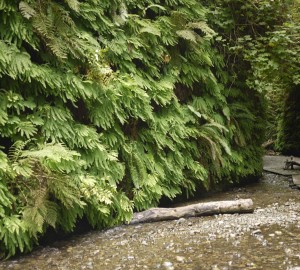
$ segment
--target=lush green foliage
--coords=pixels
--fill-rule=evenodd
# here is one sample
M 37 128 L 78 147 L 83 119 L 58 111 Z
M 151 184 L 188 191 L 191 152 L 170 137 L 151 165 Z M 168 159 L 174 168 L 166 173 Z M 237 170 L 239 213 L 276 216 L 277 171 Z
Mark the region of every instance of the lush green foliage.
M 283 154 L 300 156 L 300 116 L 299 118 L 300 112 L 300 87 L 299 85 L 292 88 L 290 87 L 286 89 L 284 98 L 281 104 L 283 108 L 281 113 L 279 116 L 279 124 L 278 122 L 279 130 L 277 136 L 277 140 L 276 145 L 277 149 L 281 151 Z
M 56 0 L 0 0 L 0 147 L 0 252 L 13 256 L 17 250 L 28 251 L 49 226 L 67 231 L 73 230 L 77 220 L 85 216 L 93 226 L 104 227 L 130 220 L 133 209 L 140 210 L 156 205 L 162 196 L 172 198 L 183 192 L 190 194 L 198 188 L 207 188 L 261 173 L 261 144 L 263 137 L 264 102 L 260 89 L 252 85 L 251 66 L 248 59 L 249 51 L 240 54 L 240 45 L 248 39 L 258 39 L 255 33 L 248 36 L 253 26 L 243 27 L 243 16 L 238 14 L 249 9 L 252 1 L 234 1 L 217 1 L 212 5 L 193 0 L 169 0 L 160 5 L 154 0 L 98 1 Z M 262 22 L 265 15 L 263 8 L 259 13 Z M 264 28 L 259 35 L 267 33 Z M 272 23 L 266 20 L 265 27 Z
M 297 116 L 300 112 L 288 102 L 290 94 L 296 96 L 292 92 L 296 91 L 300 82 L 299 79 L 300 31 L 299 27 L 300 17 L 300 3 L 298 0 L 272 1 L 262 1 L 256 2 L 231 0 L 233 1 L 221 1 L 223 9 L 220 14 L 224 14 L 223 10 L 227 5 L 229 17 L 221 18 L 219 24 L 224 27 L 228 27 L 232 29 L 231 34 L 225 38 L 225 48 L 230 48 L 231 54 L 239 65 L 243 62 L 236 57 L 242 57 L 245 63 L 239 69 L 249 71 L 244 79 L 248 86 L 253 90 L 260 92 L 267 97 L 267 132 L 266 137 L 269 139 L 277 140 L 277 150 L 292 153 L 297 153 L 291 149 L 291 145 L 298 145 L 300 138 L 300 130 L 296 129 L 297 124 L 295 123 L 294 128 L 290 126 L 293 121 L 297 121 Z M 234 25 L 229 19 L 232 14 L 235 21 Z
M 255 58 L 250 58 L 250 55 L 254 53 L 254 44 L 259 43 L 259 38 L 265 36 L 269 28 L 272 27 L 272 22 L 266 14 L 273 12 L 280 13 L 281 5 L 277 6 L 277 3 L 267 4 L 268 1 L 261 1 L 257 2 L 237 0 L 220 0 L 213 3 L 207 2 L 210 10 L 209 16 L 210 24 L 218 33 L 215 39 L 215 45 L 224 57 L 226 71 L 225 90 L 225 94 L 231 114 L 231 121 L 232 125 L 230 130 L 231 137 L 229 141 L 232 150 L 232 154 L 228 168 L 234 168 L 233 175 L 227 169 L 223 171 L 223 177 L 228 177 L 231 179 L 237 175 L 240 178 L 259 174 L 261 170 L 261 160 L 262 150 L 260 146 L 264 139 L 266 110 L 266 101 L 264 97 L 264 91 L 259 87 L 254 84 L 255 80 L 253 74 L 256 70 L 255 65 Z
M 300 12 L 300 1 L 291 1 L 287 19 L 270 34 L 271 38 L 272 55 L 274 55 L 275 62 L 277 66 L 273 73 L 273 79 L 271 79 L 272 84 L 276 92 L 275 98 L 282 97 L 278 107 L 279 107 L 279 115 L 276 122 L 277 134 L 276 149 L 286 154 L 300 155 L 300 120 L 299 116 L 300 112 L 299 102 L 300 76 Z

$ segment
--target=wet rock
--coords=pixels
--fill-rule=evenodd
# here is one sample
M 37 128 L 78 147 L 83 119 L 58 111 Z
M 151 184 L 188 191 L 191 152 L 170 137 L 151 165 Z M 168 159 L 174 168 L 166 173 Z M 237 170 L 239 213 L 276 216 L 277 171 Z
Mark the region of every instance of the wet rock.
M 253 235 L 257 235 L 262 234 L 261 230 L 258 229 L 252 232 Z
M 176 260 L 181 263 L 185 262 L 185 257 L 181 256 L 176 256 Z
M 96 255 L 100 253 L 100 250 L 98 249 L 96 250 L 95 250 L 91 253 L 94 255 Z
M 86 264 L 86 269 L 93 269 L 93 261 L 92 263 L 91 261 Z
M 172 262 L 167 261 L 163 263 L 163 265 L 164 269 L 169 270 L 174 270 L 174 267 Z
M 182 224 L 187 220 L 185 218 L 181 218 L 177 220 L 176 221 L 177 226 L 178 225 Z
M 286 255 L 291 256 L 293 255 L 293 250 L 289 248 L 285 248 L 285 250 L 284 250 L 286 254 Z
M 190 235 L 193 235 L 198 234 L 202 231 L 198 230 L 191 230 L 190 233 Z

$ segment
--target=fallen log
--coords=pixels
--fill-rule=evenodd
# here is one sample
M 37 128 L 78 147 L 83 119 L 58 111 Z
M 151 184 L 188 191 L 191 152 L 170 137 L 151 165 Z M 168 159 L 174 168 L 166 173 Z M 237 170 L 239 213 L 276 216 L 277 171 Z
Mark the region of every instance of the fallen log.
M 172 220 L 182 218 L 202 216 L 208 215 L 223 214 L 246 213 L 251 213 L 254 211 L 253 202 L 251 199 L 238 199 L 240 200 L 226 201 L 218 201 L 214 202 L 200 203 L 179 207 L 173 208 L 152 208 L 148 210 L 136 213 L 134 213 L 133 218 L 130 223 L 131 224 L 150 222 L 154 222 L 168 220 Z

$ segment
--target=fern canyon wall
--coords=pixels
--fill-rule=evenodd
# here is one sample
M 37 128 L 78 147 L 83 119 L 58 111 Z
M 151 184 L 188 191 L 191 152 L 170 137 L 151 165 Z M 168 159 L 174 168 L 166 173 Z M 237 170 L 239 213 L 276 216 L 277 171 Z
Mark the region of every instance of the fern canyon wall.
M 279 30 L 276 25 L 282 26 L 291 1 L 242 1 L 234 0 L 218 1 L 174 0 L 157 1 L 153 0 L 63 0 L 0 0 L 0 257 L 12 256 L 18 252 L 29 252 L 49 227 L 71 233 L 79 220 L 85 218 L 93 227 L 102 228 L 130 221 L 132 213 L 157 205 L 162 197 L 173 198 L 181 194 L 188 196 L 260 175 L 262 170 L 262 145 L 266 124 L 266 92 L 273 80 L 263 80 L 273 67 L 268 61 L 279 52 L 277 45 L 265 47 Z

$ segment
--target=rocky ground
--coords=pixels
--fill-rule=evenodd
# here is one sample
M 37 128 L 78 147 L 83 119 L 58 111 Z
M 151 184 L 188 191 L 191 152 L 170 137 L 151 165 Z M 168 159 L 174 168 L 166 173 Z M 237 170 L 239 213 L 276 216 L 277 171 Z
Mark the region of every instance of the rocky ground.
M 59 269 L 63 270 L 88 269 L 110 270 L 131 269 L 188 269 L 192 270 L 203 269 L 225 270 L 232 269 L 273 269 L 300 270 L 300 191 L 289 187 L 290 179 L 286 177 L 266 174 L 259 183 L 208 197 L 204 201 L 220 200 L 244 198 L 252 198 L 255 205 L 255 210 L 253 214 L 218 215 L 210 217 L 202 217 L 128 226 L 121 226 L 100 232 L 94 231 L 65 241 L 55 242 L 49 246 L 40 248 L 29 255 L 17 258 L 0 264 L 0 269 Z

